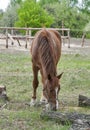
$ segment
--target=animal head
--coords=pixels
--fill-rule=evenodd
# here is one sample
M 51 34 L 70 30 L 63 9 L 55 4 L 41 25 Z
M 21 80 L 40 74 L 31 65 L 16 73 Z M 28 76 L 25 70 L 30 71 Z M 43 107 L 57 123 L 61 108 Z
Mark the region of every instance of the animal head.
M 60 74 L 60 75 L 52 77 L 49 75 L 48 76 L 47 81 L 46 79 L 45 85 L 43 90 L 43 94 L 47 100 L 48 104 L 49 104 L 48 107 L 50 107 L 51 110 L 57 110 L 58 106 L 58 94 L 60 90 L 60 83 L 59 82 L 61 77 L 63 73 Z

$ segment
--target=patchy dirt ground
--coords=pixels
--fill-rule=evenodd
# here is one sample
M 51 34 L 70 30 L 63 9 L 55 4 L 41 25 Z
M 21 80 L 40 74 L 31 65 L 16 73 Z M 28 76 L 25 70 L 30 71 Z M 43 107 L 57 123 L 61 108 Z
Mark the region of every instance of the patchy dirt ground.
M 81 45 L 82 40 L 80 38 L 76 39 L 77 38 L 71 38 L 70 41 L 70 48 L 66 47 L 68 46 L 68 41 L 64 41 L 66 42 L 62 44 L 62 53 L 67 54 L 79 54 L 86 55 L 90 55 L 90 39 L 86 39 L 85 42 L 84 46 L 82 48 Z M 28 41 L 28 45 L 26 50 L 25 45 L 25 41 L 20 41 L 21 46 L 19 46 L 17 41 L 16 40 L 14 45 L 12 45 L 10 40 L 9 39 L 8 49 L 4 46 L 6 46 L 6 41 L 5 40 L 1 40 L 0 38 L 0 52 L 8 53 L 6 52 L 12 53 L 16 53 L 21 52 L 28 53 L 30 51 L 30 47 L 31 41 Z

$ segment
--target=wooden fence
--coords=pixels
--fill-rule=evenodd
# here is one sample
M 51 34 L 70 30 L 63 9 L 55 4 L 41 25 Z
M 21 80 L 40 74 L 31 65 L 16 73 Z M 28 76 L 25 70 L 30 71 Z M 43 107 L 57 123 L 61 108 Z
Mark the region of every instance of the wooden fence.
M 25 40 L 25 48 L 27 48 L 27 44 L 28 40 L 30 40 L 34 39 L 34 36 L 32 36 L 32 31 L 37 31 L 43 29 L 41 28 L 24 28 L 10 27 L 0 27 L 0 32 L 1 30 L 4 34 L 4 36 L 0 37 L 0 39 L 6 39 L 6 48 L 8 48 L 8 40 L 9 38 L 12 42 L 12 44 L 14 44 L 16 39 L 19 45 L 20 46 L 21 46 L 20 42 L 20 38 L 21 39 Z M 67 39 L 68 41 L 68 48 L 70 48 L 70 29 L 68 28 L 46 28 L 49 30 L 56 30 L 60 32 L 61 34 L 62 41 L 64 44 L 64 40 Z M 25 33 L 25 35 L 20 35 L 20 31 L 24 31 Z M 15 35 L 15 31 L 19 32 L 19 35 L 18 33 L 16 34 Z

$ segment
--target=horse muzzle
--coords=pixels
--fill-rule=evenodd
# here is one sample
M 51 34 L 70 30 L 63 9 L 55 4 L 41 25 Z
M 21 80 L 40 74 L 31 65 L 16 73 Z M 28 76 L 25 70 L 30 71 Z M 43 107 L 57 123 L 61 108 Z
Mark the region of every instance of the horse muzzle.
M 46 104 L 46 110 L 55 111 L 57 110 L 56 104 L 51 103 L 47 103 L 49 104 Z
M 50 103 L 50 110 L 52 111 L 56 111 L 57 110 L 56 105 L 57 104 L 54 104 Z

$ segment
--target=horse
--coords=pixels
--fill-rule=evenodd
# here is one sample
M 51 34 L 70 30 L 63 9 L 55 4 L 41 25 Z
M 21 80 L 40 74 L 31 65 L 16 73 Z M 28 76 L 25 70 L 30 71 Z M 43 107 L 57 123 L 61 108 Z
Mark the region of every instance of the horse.
M 60 79 L 62 75 L 62 73 L 59 75 L 57 75 L 57 64 L 60 58 L 61 54 L 61 37 L 58 31 L 52 30 L 50 30 L 45 28 L 37 32 L 31 46 L 32 65 L 33 75 L 34 76 L 33 81 L 33 95 L 31 100 L 30 105 L 35 105 L 36 101 L 36 93 L 38 85 L 38 71 L 40 70 L 42 81 L 43 87 L 43 91 L 42 96 L 40 102 L 45 102 L 46 104 L 46 109 L 54 110 L 54 111 L 58 109 L 58 94 L 60 90 L 59 78 Z

